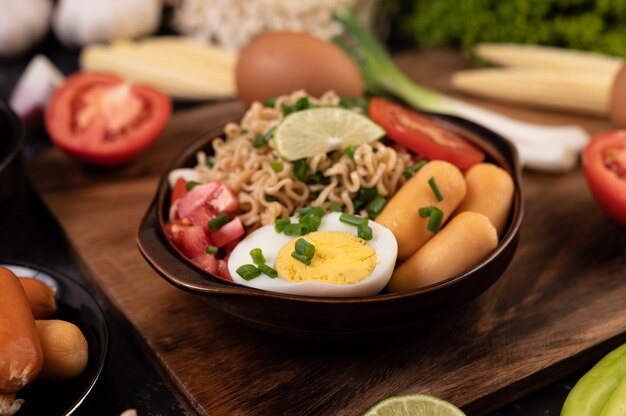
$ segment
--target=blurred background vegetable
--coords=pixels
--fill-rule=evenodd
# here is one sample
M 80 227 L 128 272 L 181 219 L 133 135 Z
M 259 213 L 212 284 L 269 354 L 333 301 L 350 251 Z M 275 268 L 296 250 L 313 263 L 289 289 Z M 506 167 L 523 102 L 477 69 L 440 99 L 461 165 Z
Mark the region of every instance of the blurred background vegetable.
M 534 169 L 553 172 L 566 171 L 575 167 L 578 162 L 578 155 L 588 140 L 588 132 L 577 126 L 545 126 L 518 121 L 486 109 L 442 94 L 436 91 L 420 86 L 407 77 L 395 64 L 385 49 L 369 31 L 359 23 L 348 8 L 335 15 L 345 28 L 346 34 L 336 40 L 350 54 L 360 67 L 368 91 L 375 95 L 392 95 L 402 100 L 411 106 L 423 110 L 459 116 L 488 128 L 508 139 L 514 143 L 525 166 Z
M 52 9 L 52 2 L 48 0 L 0 0 L 0 57 L 9 57 L 21 54 L 25 52 L 43 38 L 48 33 L 50 16 Z
M 444 46 L 459 46 L 468 51 L 476 44 L 482 42 L 508 42 L 550 45 L 626 56 L 626 43 L 623 36 L 626 31 L 626 3 L 618 0 L 507 0 L 481 0 L 469 1 L 447 0 L 427 1 L 399 0 L 396 16 L 395 35 L 421 47 Z
M 305 32 L 322 39 L 328 40 L 341 33 L 341 26 L 332 19 L 332 13 L 346 6 L 354 6 L 361 20 L 368 26 L 374 16 L 377 0 L 302 0 L 298 1 L 282 0 L 257 0 L 253 1 L 239 0 L 179 0 L 173 21 L 174 27 L 182 34 L 219 45 L 230 50 L 239 50 L 249 41 L 258 34 L 275 31 L 288 31 Z
M 607 117 L 611 115 L 614 123 L 619 124 L 626 120 L 626 108 L 623 104 L 626 92 L 626 76 L 617 77 L 625 62 L 621 59 L 612 56 L 553 47 L 509 44 L 479 44 L 474 50 L 479 57 L 493 63 L 504 65 L 504 68 L 476 68 L 455 72 L 452 77 L 452 85 L 458 90 L 489 98 L 515 103 L 525 104 L 537 107 L 577 112 Z
M 109 41 L 122 38 L 134 38 L 150 34 L 156 31 L 160 23 L 162 11 L 161 0 L 61 0 L 54 11 L 53 26 L 56 36 L 67 46 L 82 46 L 92 43 Z
M 106 45 L 97 44 L 83 48 L 80 57 L 80 69 L 113 73 L 131 81 L 149 85 L 159 89 L 177 99 L 190 100 L 204 100 L 231 97 L 235 96 L 235 66 L 237 55 L 218 47 L 179 37 L 155 37 L 145 38 L 139 41 L 119 40 Z

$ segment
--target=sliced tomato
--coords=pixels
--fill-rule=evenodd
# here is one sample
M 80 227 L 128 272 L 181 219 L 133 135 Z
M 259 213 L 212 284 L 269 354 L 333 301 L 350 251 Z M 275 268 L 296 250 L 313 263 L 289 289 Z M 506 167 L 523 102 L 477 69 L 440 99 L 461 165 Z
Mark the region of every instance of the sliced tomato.
M 219 259 L 218 262 L 217 275 L 222 278 L 228 280 L 232 281 L 232 278 L 228 269 L 228 258 L 224 258 L 226 259 Z
M 582 161 L 587 182 L 597 202 L 606 213 L 620 223 L 626 226 L 626 130 L 602 132 L 592 138 L 583 151 Z
M 238 200 L 232 191 L 227 187 L 219 182 L 215 181 L 204 184 L 195 186 L 189 191 L 178 201 L 177 208 L 177 214 L 179 218 L 188 218 L 193 224 L 207 227 L 208 221 L 225 212 L 232 216 L 238 209 Z
M 191 259 L 204 253 L 206 253 L 206 247 L 212 244 L 204 228 L 197 225 L 190 224 L 188 220 L 180 219 L 166 223 L 165 232 L 168 237 L 181 252 L 187 257 Z
M 435 121 L 409 109 L 382 98 L 373 98 L 370 103 L 368 114 L 372 120 L 382 126 L 391 140 L 430 160 L 445 160 L 464 170 L 475 164 L 480 163 L 486 158 L 483 151 L 459 135 L 446 129 Z
M 190 260 L 199 267 L 205 270 L 214 275 L 218 274 L 218 260 L 214 255 L 206 253 L 196 256 Z
M 157 138 L 167 123 L 171 110 L 171 102 L 167 95 L 151 87 L 129 83 L 119 77 L 107 74 L 87 72 L 79 72 L 69 77 L 62 86 L 55 91 L 47 107 L 45 117 L 45 125 L 51 140 L 62 150 L 82 161 L 97 165 L 116 165 L 126 163 L 142 154 Z
M 214 246 L 218 247 L 223 247 L 232 242 L 236 241 L 244 235 L 245 231 L 243 225 L 238 217 L 235 217 L 234 219 L 224 225 L 216 231 L 210 234 L 210 238 Z
M 187 182 L 186 180 L 182 178 L 178 178 L 173 189 L 172 190 L 170 202 L 171 206 L 172 205 L 181 198 L 186 195 L 187 191 L 186 186 L 187 186 Z

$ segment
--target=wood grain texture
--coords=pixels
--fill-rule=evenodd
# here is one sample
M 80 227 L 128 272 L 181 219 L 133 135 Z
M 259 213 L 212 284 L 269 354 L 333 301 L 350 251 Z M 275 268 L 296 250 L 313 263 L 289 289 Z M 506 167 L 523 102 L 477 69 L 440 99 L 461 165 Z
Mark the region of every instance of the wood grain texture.
M 592 200 L 580 169 L 558 177 L 525 172 L 526 212 L 517 253 L 509 269 L 495 285 L 477 299 L 441 321 L 407 334 L 402 338 L 361 345 L 305 345 L 268 337 L 233 323 L 214 311 L 199 297 L 171 287 L 150 269 L 135 247 L 135 230 L 153 195 L 163 164 L 201 133 L 242 112 L 238 103 L 221 103 L 176 114 L 155 147 L 133 165 L 116 171 L 87 170 L 54 150 L 31 162 L 28 170 L 38 190 L 62 226 L 86 274 L 97 284 L 143 336 L 150 351 L 190 406 L 202 415 L 359 415 L 376 402 L 392 395 L 418 392 L 432 394 L 455 403 L 472 415 L 484 413 L 592 363 L 626 338 L 626 231 L 606 217 Z M 448 76 L 453 70 L 469 67 L 468 60 L 451 51 L 431 51 L 424 53 L 407 53 L 397 57 L 398 64 L 414 79 L 449 93 Z M 593 133 L 611 127 L 605 120 L 545 112 L 481 102 L 485 106 L 521 119 L 548 124 L 580 124 Z

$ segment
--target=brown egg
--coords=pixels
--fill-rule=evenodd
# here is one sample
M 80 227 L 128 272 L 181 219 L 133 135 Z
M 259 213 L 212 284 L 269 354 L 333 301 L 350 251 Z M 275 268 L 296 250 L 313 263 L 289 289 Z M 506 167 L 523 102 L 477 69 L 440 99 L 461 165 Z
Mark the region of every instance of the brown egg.
M 346 97 L 363 96 L 364 85 L 362 77 L 357 66 L 344 51 L 332 43 L 324 41 L 307 34 L 291 32 L 273 32 L 260 35 L 255 38 L 241 51 L 236 68 L 236 79 L 239 98 L 248 104 L 256 100 L 263 100 L 302 89 L 314 96 L 318 97 L 328 90 L 334 90 L 338 95 Z

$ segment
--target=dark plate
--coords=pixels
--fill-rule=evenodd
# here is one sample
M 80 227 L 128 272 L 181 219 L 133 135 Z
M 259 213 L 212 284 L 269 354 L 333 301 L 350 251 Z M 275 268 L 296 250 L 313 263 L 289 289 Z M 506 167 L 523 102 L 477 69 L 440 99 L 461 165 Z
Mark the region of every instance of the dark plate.
M 24 141 L 23 129 L 20 121 L 16 114 L 12 111 L 4 101 L 0 100 L 0 211 L 4 210 L 9 200 L 17 193 L 20 184 L 21 168 L 21 161 L 20 157 L 21 151 Z
M 488 154 L 488 160 L 500 166 L 509 172 L 515 184 L 514 198 L 509 219 L 502 238 L 496 249 L 482 262 L 464 273 L 429 286 L 408 292 L 356 298 L 323 298 L 280 294 L 237 285 L 213 276 L 195 266 L 166 238 L 163 229 L 167 213 L 170 190 L 167 181 L 167 173 L 174 169 L 193 165 L 196 152 L 200 150 L 211 152 L 211 139 L 222 134 L 222 129 L 209 132 L 182 151 L 166 168 L 161 178 L 156 195 L 140 225 L 137 237 L 139 249 L 150 265 L 167 281 L 184 290 L 204 296 L 208 303 L 229 316 L 247 325 L 266 332 L 301 339 L 330 340 L 344 340 L 365 339 L 374 334 L 393 332 L 430 321 L 479 295 L 496 281 L 509 265 L 517 246 L 519 228 L 523 214 L 523 206 L 519 164 L 516 151 L 511 144 L 500 136 L 478 125 L 458 117 L 430 114 L 451 130 L 460 134 L 483 149 Z
M 51 285 L 57 287 L 57 301 L 60 308 L 54 318 L 72 322 L 80 328 L 88 342 L 89 356 L 87 367 L 78 377 L 69 380 L 53 382 L 35 381 L 18 393 L 18 397 L 26 400 L 16 416 L 40 416 L 45 415 L 66 416 L 72 414 L 80 405 L 92 389 L 96 382 L 105 364 L 109 343 L 109 332 L 103 312 L 93 297 L 81 286 L 66 276 L 38 266 L 0 261 L 2 266 L 10 268 L 19 276 L 34 277 Z

